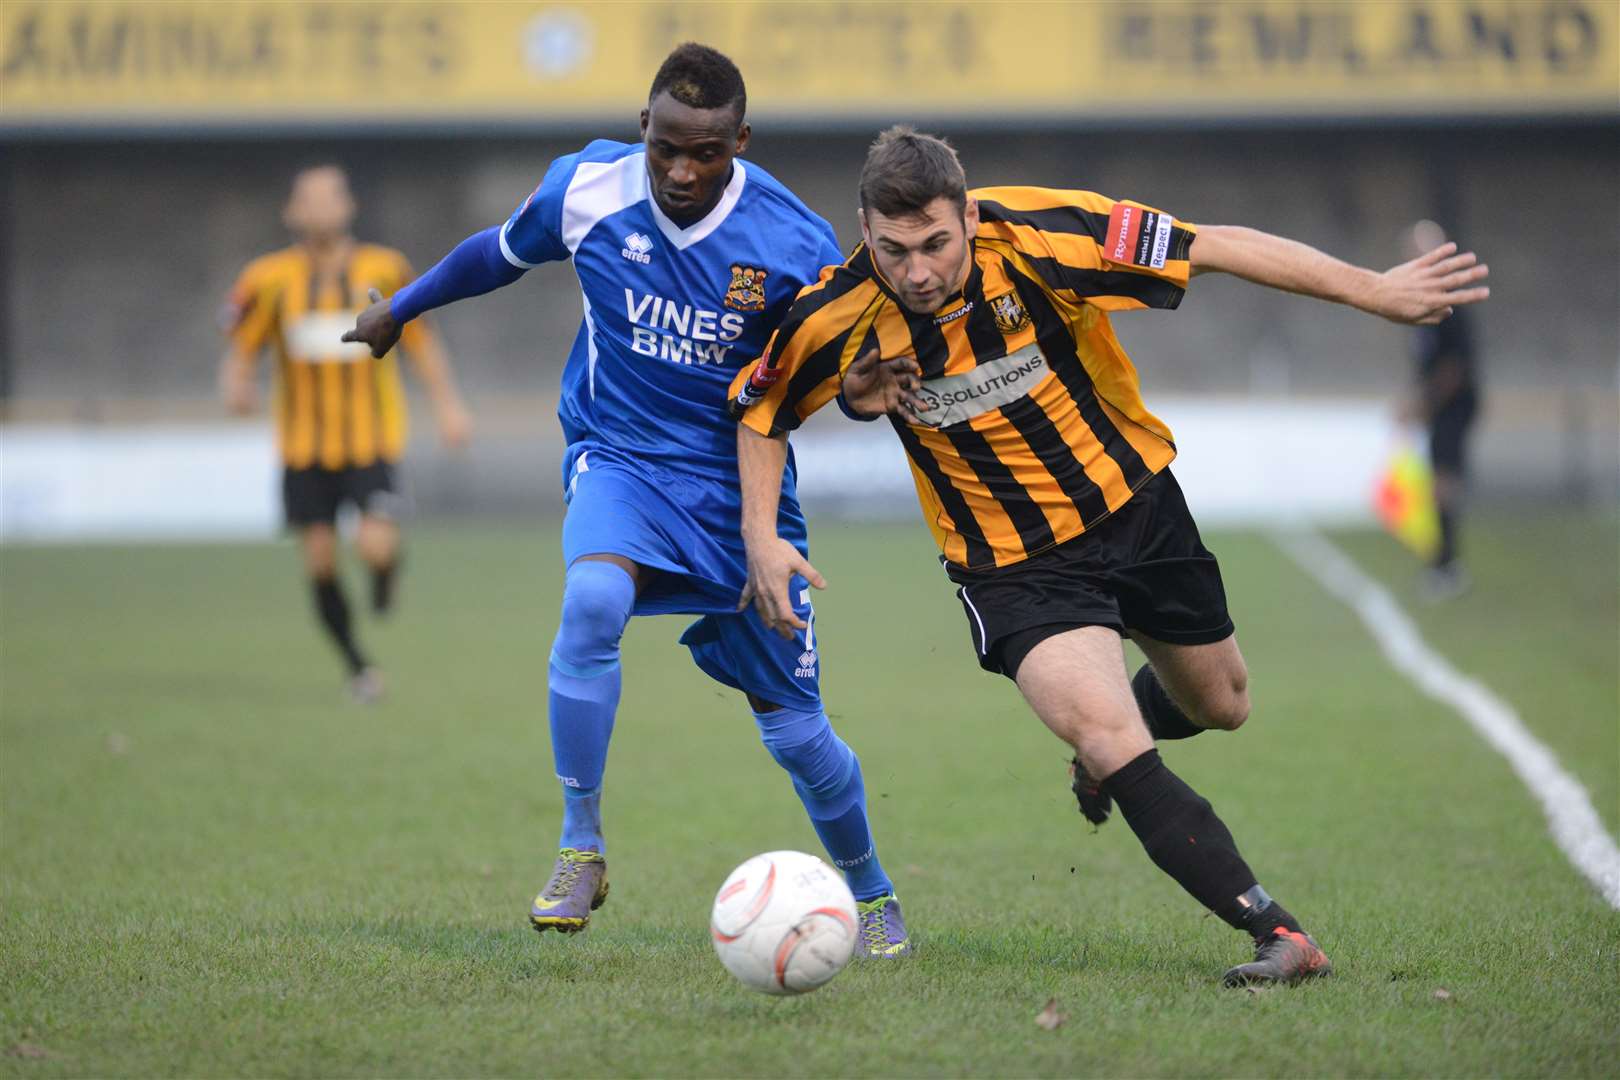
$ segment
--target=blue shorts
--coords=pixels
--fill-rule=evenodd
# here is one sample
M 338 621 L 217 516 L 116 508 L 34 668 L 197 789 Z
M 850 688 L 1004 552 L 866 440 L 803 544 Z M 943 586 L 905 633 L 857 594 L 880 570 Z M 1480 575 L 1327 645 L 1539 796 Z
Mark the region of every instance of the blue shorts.
M 819 667 L 809 586 L 797 575 L 789 583 L 795 612 L 809 627 L 785 640 L 765 626 L 751 606 L 740 613 L 735 609 L 748 578 L 740 521 L 740 494 L 736 482 L 722 483 L 642 461 L 598 443 L 583 442 L 570 445 L 564 459 L 565 495 L 569 507 L 562 532 L 565 566 L 591 554 L 616 554 L 656 571 L 641 589 L 633 615 L 692 613 L 702 615 L 681 636 L 699 667 L 716 680 L 778 706 L 820 708 Z M 780 505 L 777 531 L 808 556 L 805 521 L 791 490 L 786 490 Z

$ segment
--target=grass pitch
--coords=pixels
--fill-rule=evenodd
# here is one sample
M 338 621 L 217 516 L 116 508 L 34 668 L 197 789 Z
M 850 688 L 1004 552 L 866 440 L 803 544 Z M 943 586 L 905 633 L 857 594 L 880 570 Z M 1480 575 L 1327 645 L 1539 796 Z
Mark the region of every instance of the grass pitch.
M 839 730 L 862 754 L 880 853 L 899 887 L 919 950 L 905 963 L 856 966 L 804 999 L 769 1000 L 731 982 L 705 938 L 711 894 L 735 862 L 771 847 L 819 848 L 789 785 L 758 742 L 741 699 L 705 680 L 675 643 L 681 619 L 635 620 L 625 642 L 625 691 L 605 792 L 613 896 L 585 936 L 536 936 L 524 913 L 554 854 L 558 799 L 544 727 L 544 673 L 561 583 L 555 531 L 514 527 L 418 531 L 397 620 L 361 631 L 389 674 L 392 699 L 373 710 L 346 705 L 287 547 L 3 549 L 0 567 L 0 1075 L 162 1075 L 1614 1075 L 1620 1061 L 1620 919 L 1560 857 L 1528 792 L 1459 719 L 1397 679 L 1354 619 L 1256 535 L 1214 535 L 1252 675 L 1256 712 L 1246 729 L 1166 746 L 1165 759 L 1218 806 L 1267 888 L 1303 918 L 1334 958 L 1335 978 L 1290 991 L 1224 992 L 1213 980 L 1248 947 L 1153 868 L 1120 820 L 1092 832 L 1066 793 L 1063 751 L 1024 709 L 1011 685 L 976 670 L 963 618 L 920 528 L 825 525 L 812 536 L 832 589 L 817 600 L 825 691 Z M 1587 785 L 1611 829 L 1618 818 L 1615 522 L 1610 518 L 1481 521 L 1471 537 L 1478 589 L 1451 607 L 1413 611 L 1440 650 L 1502 694 Z M 1413 568 L 1379 536 L 1343 538 L 1361 563 L 1403 589 Z M 1068 1020 L 1052 1032 L 1033 1023 L 1049 997 Z

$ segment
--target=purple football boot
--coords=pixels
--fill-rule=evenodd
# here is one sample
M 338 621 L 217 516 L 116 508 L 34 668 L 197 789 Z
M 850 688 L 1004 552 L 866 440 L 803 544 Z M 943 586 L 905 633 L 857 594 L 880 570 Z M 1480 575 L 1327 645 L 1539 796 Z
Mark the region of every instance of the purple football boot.
M 857 955 L 882 959 L 898 957 L 911 951 L 911 946 L 897 897 L 892 893 L 866 901 L 857 901 L 857 908 L 860 930 L 860 938 L 857 944 Z
M 563 933 L 575 933 L 585 929 L 593 911 L 605 902 L 609 890 L 604 857 L 596 851 L 562 848 L 559 853 L 549 881 L 533 901 L 530 914 L 531 925 L 538 931 L 554 930 Z

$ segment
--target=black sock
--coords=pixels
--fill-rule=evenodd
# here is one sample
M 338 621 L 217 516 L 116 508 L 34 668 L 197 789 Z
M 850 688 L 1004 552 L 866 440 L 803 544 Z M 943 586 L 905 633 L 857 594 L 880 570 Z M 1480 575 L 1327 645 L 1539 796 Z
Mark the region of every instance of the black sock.
M 1155 740 L 1173 740 L 1189 738 L 1206 730 L 1192 722 L 1170 696 L 1150 664 L 1144 664 L 1132 680 L 1133 693 L 1151 734 Z
M 1458 516 L 1455 509 L 1441 506 L 1437 510 L 1439 529 L 1439 545 L 1435 559 L 1435 567 L 1446 568 L 1451 566 L 1457 558 L 1457 536 Z
M 1108 777 L 1100 786 L 1112 797 L 1153 861 L 1202 904 L 1232 926 L 1260 938 L 1280 925 L 1294 931 L 1300 928 L 1288 913 L 1261 890 L 1250 868 L 1242 858 L 1231 835 L 1209 804 L 1162 763 L 1156 750 L 1148 750 Z
M 373 612 L 379 615 L 388 613 L 392 606 L 394 595 L 394 585 L 400 562 L 397 557 L 382 565 L 372 568 L 371 577 L 371 599 Z
M 319 616 L 326 629 L 343 654 L 351 674 L 356 674 L 367 666 L 367 661 L 354 641 L 351 630 L 349 608 L 340 585 L 335 578 L 327 579 L 316 579 L 312 582 L 316 605 Z

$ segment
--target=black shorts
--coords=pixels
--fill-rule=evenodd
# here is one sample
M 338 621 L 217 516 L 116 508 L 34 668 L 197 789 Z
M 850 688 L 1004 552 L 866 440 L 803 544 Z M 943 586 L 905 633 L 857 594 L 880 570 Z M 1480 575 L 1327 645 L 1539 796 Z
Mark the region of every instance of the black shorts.
M 1042 640 L 1077 627 L 1105 626 L 1124 636 L 1130 630 L 1172 644 L 1205 644 L 1223 640 L 1234 632 L 1217 560 L 1204 546 L 1178 484 L 1167 469 L 1148 482 L 1118 511 L 1081 535 L 1011 566 L 975 572 L 947 562 L 947 573 L 957 586 L 982 668 L 1014 678 L 1020 661 Z
M 1433 468 L 1462 475 L 1466 474 L 1467 439 L 1478 411 L 1478 397 L 1471 388 L 1455 396 L 1434 414 L 1429 425 L 1429 444 L 1431 461 Z
M 396 485 L 396 468 L 389 462 L 376 462 L 370 465 L 333 470 L 319 467 L 285 469 L 283 475 L 283 498 L 286 521 L 289 527 L 297 528 L 321 523 L 330 524 L 335 521 L 339 507 L 346 502 L 353 503 L 362 514 L 393 519 L 398 513 L 399 497 Z

